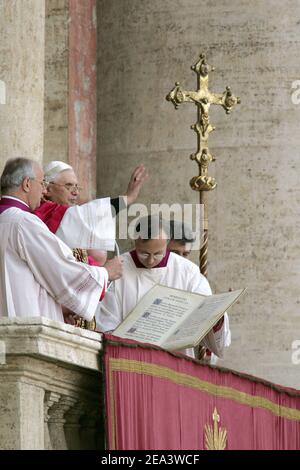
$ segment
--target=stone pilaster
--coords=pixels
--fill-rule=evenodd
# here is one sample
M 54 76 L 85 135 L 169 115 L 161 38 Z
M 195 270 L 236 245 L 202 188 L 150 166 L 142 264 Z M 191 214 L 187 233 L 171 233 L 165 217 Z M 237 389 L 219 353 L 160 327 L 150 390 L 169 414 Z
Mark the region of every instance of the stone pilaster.
M 28 0 L 24 1 L 14 0 L 0 1 L 0 29 L 1 33 L 0 50 L 0 79 L 6 83 L 6 104 L 0 106 L 0 174 L 5 163 L 8 158 L 19 156 L 29 157 L 41 161 L 43 156 L 44 120 L 44 82 L 45 62 L 44 57 L 45 21 L 45 0 Z
M 6 320 L 0 319 L 0 343 L 1 347 L 0 376 L 0 449 L 99 449 L 100 441 L 95 436 L 103 433 L 99 419 L 101 412 L 101 382 L 102 378 L 99 366 L 99 353 L 101 349 L 101 334 L 95 333 L 41 318 Z

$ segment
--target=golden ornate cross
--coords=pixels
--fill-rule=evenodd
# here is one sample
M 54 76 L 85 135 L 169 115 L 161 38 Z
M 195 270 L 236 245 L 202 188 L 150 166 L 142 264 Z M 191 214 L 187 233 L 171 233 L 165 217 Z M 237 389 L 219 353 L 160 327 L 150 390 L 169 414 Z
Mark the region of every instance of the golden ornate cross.
M 204 54 L 201 54 L 197 63 L 190 68 L 197 74 L 197 91 L 187 91 L 183 90 L 177 81 L 175 86 L 167 96 L 166 99 L 174 104 L 176 110 L 181 103 L 189 102 L 194 103 L 197 107 L 197 122 L 190 127 L 197 133 L 197 149 L 196 153 L 191 155 L 191 159 L 198 163 L 199 171 L 199 175 L 191 179 L 190 184 L 192 188 L 200 193 L 200 204 L 203 204 L 204 217 L 203 226 L 204 231 L 203 240 L 200 251 L 200 270 L 202 274 L 207 275 L 208 230 L 208 216 L 207 193 L 215 188 L 217 184 L 215 178 L 208 176 L 208 164 L 216 159 L 210 153 L 208 147 L 208 140 L 210 132 L 216 128 L 210 124 L 209 117 L 210 104 L 222 105 L 228 115 L 235 104 L 240 103 L 240 99 L 234 96 L 228 86 L 223 94 L 212 93 L 208 88 L 208 74 L 215 69 L 208 65 Z

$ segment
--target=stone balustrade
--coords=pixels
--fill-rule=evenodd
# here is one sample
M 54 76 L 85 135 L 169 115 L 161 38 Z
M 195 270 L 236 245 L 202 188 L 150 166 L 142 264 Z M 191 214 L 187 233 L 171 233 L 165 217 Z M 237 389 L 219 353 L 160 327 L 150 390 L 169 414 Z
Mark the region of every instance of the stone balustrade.
M 14 319 L 0 318 L 0 449 L 53 449 L 57 450 L 70 449 L 100 449 L 104 447 L 102 412 L 103 403 L 102 378 L 100 362 L 100 352 L 102 347 L 100 334 L 39 317 L 39 318 Z

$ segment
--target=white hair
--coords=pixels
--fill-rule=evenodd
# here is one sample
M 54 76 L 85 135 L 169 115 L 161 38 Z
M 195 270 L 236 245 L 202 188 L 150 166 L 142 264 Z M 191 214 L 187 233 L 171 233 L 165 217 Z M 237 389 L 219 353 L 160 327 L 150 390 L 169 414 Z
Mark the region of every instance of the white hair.
M 2 195 L 6 194 L 19 188 L 23 180 L 27 177 L 31 179 L 35 179 L 35 175 L 33 167 L 34 161 L 29 159 L 19 157 L 12 159 L 8 160 L 3 171 L 1 178 L 0 188 Z
M 55 181 L 55 180 L 60 173 L 66 170 L 73 170 L 72 166 L 69 165 L 64 162 L 60 161 L 52 161 L 44 167 L 44 178 L 46 182 L 51 182 Z

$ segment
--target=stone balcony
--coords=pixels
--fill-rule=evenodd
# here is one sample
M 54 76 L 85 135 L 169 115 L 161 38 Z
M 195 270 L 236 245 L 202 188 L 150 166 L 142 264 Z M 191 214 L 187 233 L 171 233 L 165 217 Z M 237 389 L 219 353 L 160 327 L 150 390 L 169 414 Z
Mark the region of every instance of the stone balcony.
M 35 317 L 24 319 L 17 318 L 13 319 L 4 318 L 0 319 L 0 449 L 53 449 L 57 450 L 70 449 L 100 449 L 104 447 L 104 439 L 102 415 L 102 399 L 103 395 L 100 353 L 102 347 L 100 334 L 49 320 Z

